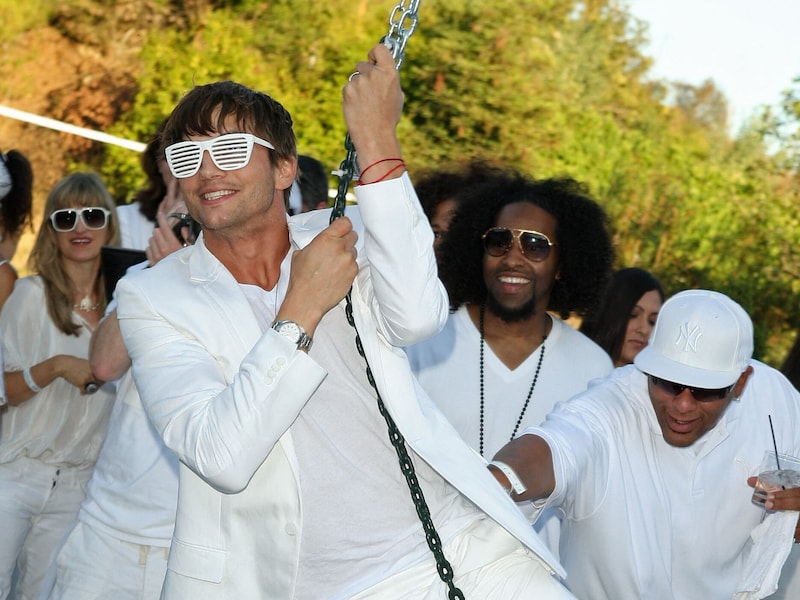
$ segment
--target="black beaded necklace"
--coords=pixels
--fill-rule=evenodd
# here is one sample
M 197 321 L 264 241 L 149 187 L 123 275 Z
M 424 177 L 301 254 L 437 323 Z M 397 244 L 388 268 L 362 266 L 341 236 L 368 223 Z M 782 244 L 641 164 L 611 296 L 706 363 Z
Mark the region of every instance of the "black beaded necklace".
M 479 447 L 480 455 L 483 456 L 484 450 L 484 414 L 485 410 L 484 389 L 484 345 L 485 347 L 484 329 L 485 303 L 481 305 L 479 320 L 480 344 L 480 408 L 479 431 Z M 536 385 L 542 364 L 545 351 L 545 343 L 548 335 L 544 334 L 540 354 L 535 373 L 529 390 L 523 406 L 512 433 L 510 437 L 510 441 L 514 439 L 520 426 Z

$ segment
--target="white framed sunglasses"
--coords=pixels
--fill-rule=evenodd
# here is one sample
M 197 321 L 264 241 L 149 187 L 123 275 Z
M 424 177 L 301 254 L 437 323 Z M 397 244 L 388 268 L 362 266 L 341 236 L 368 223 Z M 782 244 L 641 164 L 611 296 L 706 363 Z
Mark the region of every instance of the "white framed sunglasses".
M 58 232 L 68 232 L 72 231 L 76 228 L 79 217 L 87 229 L 92 230 L 99 230 L 106 227 L 111 213 L 108 209 L 101 207 L 86 207 L 79 209 L 61 209 L 55 211 L 48 217 L 54 229 Z
M 201 141 L 184 141 L 175 143 L 168 146 L 165 151 L 167 163 L 173 175 L 179 179 L 191 177 L 198 172 L 202 162 L 203 151 L 207 151 L 213 162 L 220 170 L 227 171 L 241 169 L 249 163 L 251 157 L 254 144 L 258 144 L 269 149 L 275 149 L 271 143 L 263 139 L 248 133 L 232 133 L 221 135 L 209 140 Z

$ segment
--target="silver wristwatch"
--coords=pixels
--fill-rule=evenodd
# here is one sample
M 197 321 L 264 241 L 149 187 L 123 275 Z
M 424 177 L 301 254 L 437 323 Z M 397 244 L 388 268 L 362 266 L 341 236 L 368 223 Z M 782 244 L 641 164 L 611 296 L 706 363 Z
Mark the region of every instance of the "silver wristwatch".
M 298 349 L 303 350 L 309 350 L 313 342 L 312 338 L 308 336 L 301 326 L 294 322 L 289 320 L 280 320 L 274 322 L 271 327 L 279 334 L 289 339 L 296 344 Z

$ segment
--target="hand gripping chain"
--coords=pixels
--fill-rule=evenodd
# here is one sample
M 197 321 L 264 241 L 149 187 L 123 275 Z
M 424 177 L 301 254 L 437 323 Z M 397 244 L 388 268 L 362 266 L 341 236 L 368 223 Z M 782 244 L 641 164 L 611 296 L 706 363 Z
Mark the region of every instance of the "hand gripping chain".
M 418 19 L 417 14 L 420 0 L 401 0 L 393 9 L 389 19 L 389 32 L 380 40 L 391 52 L 395 62 L 395 67 L 399 70 L 404 60 L 405 48 L 408 40 L 416 29 Z M 345 138 L 344 146 L 346 150 L 346 156 L 340 165 L 339 170 L 333 173 L 339 178 L 337 193 L 331 217 L 331 222 L 344 214 L 347 194 L 351 181 L 357 178 L 358 169 L 355 150 L 348 133 Z

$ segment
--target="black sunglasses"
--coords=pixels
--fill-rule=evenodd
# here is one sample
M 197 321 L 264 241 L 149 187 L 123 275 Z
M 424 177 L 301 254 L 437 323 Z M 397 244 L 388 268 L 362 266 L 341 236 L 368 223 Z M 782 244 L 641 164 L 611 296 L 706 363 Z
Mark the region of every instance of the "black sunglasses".
M 697 388 L 665 380 L 649 374 L 649 378 L 653 385 L 662 391 L 673 396 L 677 396 L 682 393 L 687 388 L 697 402 L 709 402 L 723 399 L 733 390 L 735 383 L 727 387 L 716 389 Z
M 491 256 L 496 257 L 502 256 L 509 252 L 515 239 L 522 254 L 531 261 L 538 262 L 545 261 L 550 255 L 551 247 L 556 245 L 544 234 L 536 231 L 519 229 L 512 229 L 500 227 L 489 228 L 483 235 L 482 238 L 485 251 Z

